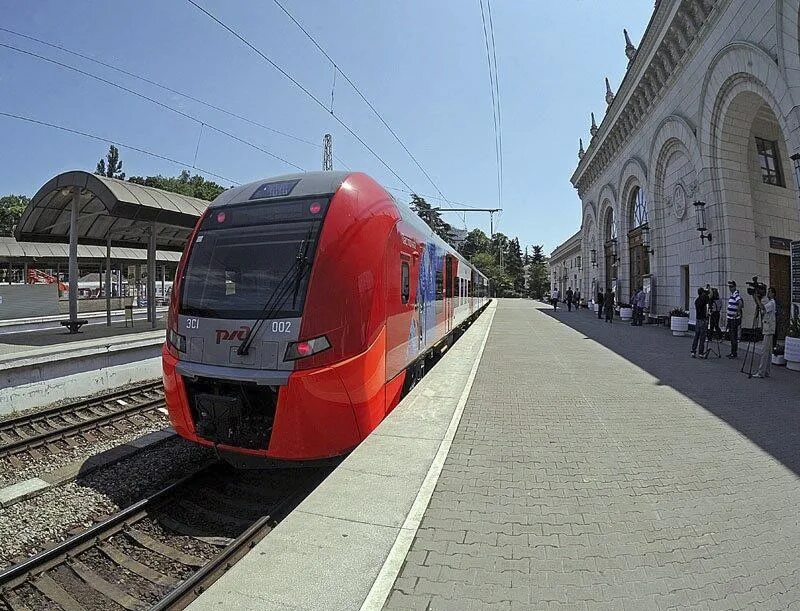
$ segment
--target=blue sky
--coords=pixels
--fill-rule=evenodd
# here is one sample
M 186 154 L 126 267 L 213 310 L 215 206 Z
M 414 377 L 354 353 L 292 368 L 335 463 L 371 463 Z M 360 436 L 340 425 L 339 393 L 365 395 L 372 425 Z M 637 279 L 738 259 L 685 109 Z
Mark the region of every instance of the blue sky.
M 498 202 L 491 100 L 479 0 L 282 0 L 368 97 L 410 149 L 450 201 L 493 208 Z M 622 29 L 626 26 L 636 45 L 650 17 L 652 0 L 492 0 L 502 113 L 504 155 L 503 208 L 495 229 L 519 237 L 522 244 L 544 243 L 547 252 L 578 229 L 581 203 L 568 180 L 577 163 L 578 137 L 588 140 L 589 113 L 594 110 L 599 122 L 605 110 L 603 79 L 607 74 L 616 90 L 626 67 Z M 1 26 L 55 43 L 145 76 L 279 130 L 319 143 L 327 131 L 334 136 L 334 153 L 352 169 L 366 171 L 388 187 L 402 187 L 401 182 L 306 95 L 248 49 L 184 0 L 103 1 L 0 0 Z M 58 124 L 151 151 L 192 166 L 206 169 L 241 183 L 294 171 L 282 162 L 147 101 L 62 68 L 0 47 L 0 111 Z M 92 169 L 108 147 L 103 143 L 0 116 L 0 193 L 32 194 L 52 176 L 69 169 Z M 326 104 L 330 101 L 334 69 L 273 2 L 196 0 L 249 39 Z M 129 87 L 270 151 L 306 169 L 320 169 L 322 150 L 247 124 L 180 97 L 60 52 L 0 31 L 0 42 L 56 59 Z M 340 76 L 335 85 L 334 110 L 417 192 L 436 195 L 435 188 Z M 121 147 L 127 175 L 177 174 L 185 167 Z M 488 214 L 467 214 L 467 226 L 488 230 Z M 465 226 L 463 217 L 451 212 L 444 217 L 459 228 Z

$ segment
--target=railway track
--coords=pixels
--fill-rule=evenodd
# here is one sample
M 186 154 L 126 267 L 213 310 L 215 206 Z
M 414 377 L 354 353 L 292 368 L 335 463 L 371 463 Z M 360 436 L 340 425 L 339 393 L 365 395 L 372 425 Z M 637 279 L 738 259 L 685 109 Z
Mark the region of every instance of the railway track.
M 75 447 L 81 443 L 92 442 L 124 432 L 126 421 L 135 416 L 141 416 L 153 422 L 164 422 L 164 415 L 157 410 L 164 406 L 163 386 L 159 381 L 56 407 L 0 422 L 0 459 L 7 459 L 13 468 L 21 468 L 32 459 L 37 460 L 45 454 L 56 454 L 70 447 Z
M 330 472 L 330 468 L 288 469 L 259 472 L 236 471 L 224 464 L 214 463 L 150 496 L 39 554 L 0 572 L 0 606 L 15 611 L 38 609 L 63 609 L 67 611 L 82 609 L 182 609 L 241 557 Z

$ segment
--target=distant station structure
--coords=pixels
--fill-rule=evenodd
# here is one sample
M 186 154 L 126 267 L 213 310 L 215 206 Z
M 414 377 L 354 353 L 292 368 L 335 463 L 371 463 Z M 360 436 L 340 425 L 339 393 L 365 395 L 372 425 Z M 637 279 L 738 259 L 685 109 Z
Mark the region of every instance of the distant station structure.
M 103 274 L 98 273 L 98 288 L 105 298 L 108 324 L 111 320 L 111 300 L 115 293 L 122 294 L 122 265 L 132 263 L 136 266 L 135 283 L 138 292 L 141 260 L 146 262 L 146 288 L 148 316 L 152 326 L 156 326 L 157 262 L 162 262 L 161 285 L 163 297 L 168 264 L 175 265 L 192 229 L 209 202 L 203 200 L 81 171 L 72 171 L 53 177 L 39 189 L 24 212 L 15 231 L 16 242 L 6 241 L 0 244 L 0 260 L 6 263 L 5 274 L 9 283 L 20 278 L 25 285 L 34 282 L 53 283 L 68 287 L 70 331 L 79 326 L 79 259 L 102 267 Z M 64 251 L 58 245 L 68 244 L 66 251 L 67 274 L 63 277 L 60 268 Z M 117 262 L 116 275 L 112 271 L 112 262 Z M 50 265 L 50 271 L 44 271 L 42 263 Z M 51 274 L 53 262 L 56 267 L 56 275 Z
M 798 32 L 799 0 L 659 0 L 637 49 L 627 34 L 620 38 L 620 52 L 625 52 L 629 65 L 616 92 L 607 78 L 603 103 L 603 75 L 598 75 L 598 104 L 606 109 L 599 126 L 592 115 L 586 149 L 580 141 L 578 165 L 571 178 L 581 200 L 581 247 L 584 264 L 580 273 L 584 287 L 614 288 L 619 299 L 626 302 L 639 285 L 649 293 L 652 313 L 664 315 L 677 306 L 688 310 L 698 286 L 712 285 L 724 295 L 728 279 L 735 279 L 741 287 L 755 275 L 776 289 L 778 302 L 783 304 L 777 335 L 783 335 L 792 303 L 800 302 L 800 293 L 790 291 L 790 244 L 800 238 L 800 210 L 798 184 L 800 173 L 800 49 Z

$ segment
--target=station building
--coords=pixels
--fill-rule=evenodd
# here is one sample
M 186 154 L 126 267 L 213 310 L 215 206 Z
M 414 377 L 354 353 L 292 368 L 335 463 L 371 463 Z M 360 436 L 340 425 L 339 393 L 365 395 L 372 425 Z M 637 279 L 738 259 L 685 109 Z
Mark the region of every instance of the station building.
M 592 296 L 583 293 L 583 276 L 582 267 L 583 263 L 581 243 L 581 231 L 579 231 L 553 250 L 549 258 L 549 264 L 551 283 L 551 288 L 557 288 L 562 299 L 569 287 L 580 293 L 580 299 L 588 301 Z
M 699 286 L 718 286 L 724 299 L 728 279 L 735 280 L 746 299 L 745 282 L 755 277 L 776 288 L 785 326 L 793 296 L 790 289 L 790 242 L 800 239 L 800 206 L 797 193 L 800 161 L 800 0 L 658 0 L 638 49 L 624 33 L 629 64 L 616 93 L 606 78 L 606 112 L 598 126 L 592 116 L 588 148 L 580 144 L 578 166 L 571 178 L 582 202 L 581 239 L 583 284 L 593 295 L 598 288 L 612 288 L 620 301 L 627 301 L 639 285 L 649 291 L 650 311 L 663 315 L 678 306 L 688 309 Z M 749 327 L 753 307 L 747 308 L 743 327 Z

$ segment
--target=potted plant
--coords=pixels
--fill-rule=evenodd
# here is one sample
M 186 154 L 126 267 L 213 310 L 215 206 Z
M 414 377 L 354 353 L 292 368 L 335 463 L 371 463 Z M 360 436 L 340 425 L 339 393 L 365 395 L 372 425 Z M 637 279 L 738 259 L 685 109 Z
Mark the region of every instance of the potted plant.
M 784 355 L 784 345 L 776 344 L 772 352 L 771 359 L 771 363 L 778 366 L 782 366 L 786 365 L 786 361 Z
M 631 304 L 627 303 L 619 303 L 619 313 L 621 320 L 626 321 L 631 320 L 633 311 Z
M 800 317 L 796 316 L 790 320 L 784 346 L 784 356 L 787 368 L 796 371 L 800 371 Z
M 688 312 L 687 312 L 681 308 L 675 308 L 670 313 L 670 326 L 673 336 L 684 336 L 688 334 L 689 316 Z

